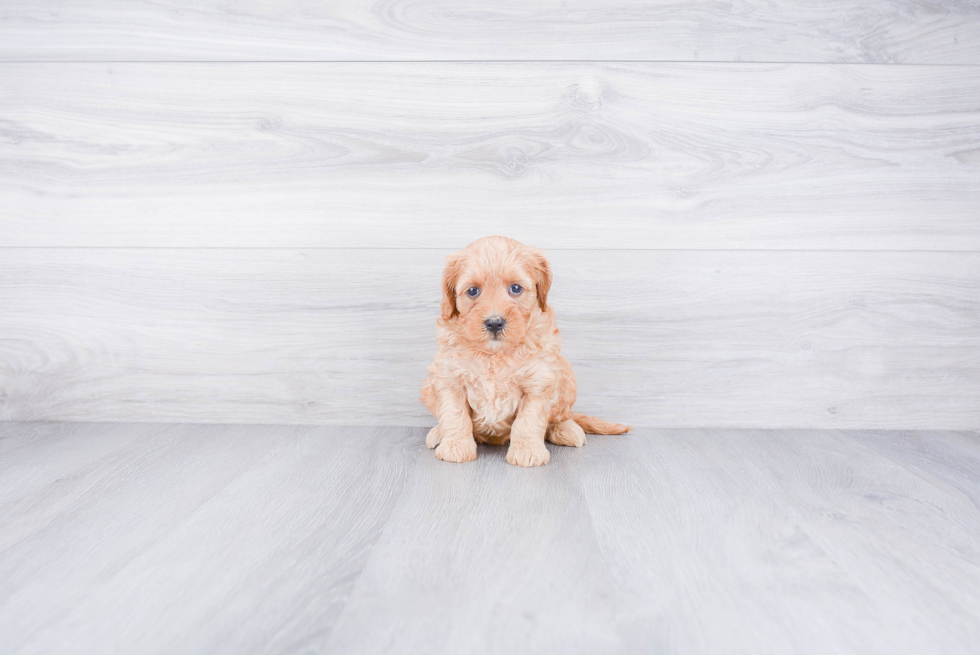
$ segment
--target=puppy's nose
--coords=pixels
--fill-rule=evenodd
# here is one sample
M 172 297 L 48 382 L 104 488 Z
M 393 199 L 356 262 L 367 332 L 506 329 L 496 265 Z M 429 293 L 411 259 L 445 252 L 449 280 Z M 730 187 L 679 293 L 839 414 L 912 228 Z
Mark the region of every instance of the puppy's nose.
M 495 335 L 501 331 L 504 327 L 506 322 L 502 316 L 492 316 L 485 321 L 485 328 Z

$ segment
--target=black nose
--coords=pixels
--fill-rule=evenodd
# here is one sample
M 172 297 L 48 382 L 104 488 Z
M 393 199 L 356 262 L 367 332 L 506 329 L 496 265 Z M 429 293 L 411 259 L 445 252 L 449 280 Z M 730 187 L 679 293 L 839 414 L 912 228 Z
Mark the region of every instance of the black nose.
M 504 327 L 506 322 L 504 318 L 500 316 L 492 316 L 485 321 L 485 328 L 495 335 L 501 331 Z

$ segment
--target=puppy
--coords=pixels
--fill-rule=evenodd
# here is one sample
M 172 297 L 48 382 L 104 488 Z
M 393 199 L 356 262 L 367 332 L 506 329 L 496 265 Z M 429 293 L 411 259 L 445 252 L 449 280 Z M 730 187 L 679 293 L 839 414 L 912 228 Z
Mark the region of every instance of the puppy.
M 580 447 L 586 443 L 585 431 L 596 434 L 624 434 L 630 427 L 571 412 L 576 398 L 576 384 L 571 365 L 561 356 L 559 332 L 547 298 L 553 276 L 543 253 L 509 238 L 494 236 L 482 238 L 448 257 L 442 280 L 441 316 L 437 321 L 437 356 L 422 387 L 421 399 L 439 422 L 427 435 L 426 443 L 440 460 L 460 462 L 476 460 L 477 442 L 499 444 L 511 441 L 506 457 L 510 464 L 527 467 L 547 464 L 551 457 L 544 440 L 560 445 Z

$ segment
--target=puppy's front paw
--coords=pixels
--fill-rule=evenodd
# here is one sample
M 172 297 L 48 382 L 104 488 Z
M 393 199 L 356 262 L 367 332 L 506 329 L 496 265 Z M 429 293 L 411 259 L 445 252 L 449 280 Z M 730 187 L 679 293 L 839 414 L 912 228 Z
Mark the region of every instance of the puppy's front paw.
M 477 458 L 477 446 L 475 441 L 471 435 L 467 438 L 443 438 L 436 449 L 435 454 L 438 459 L 449 462 L 459 463 L 473 461 Z
M 441 433 L 439 425 L 435 425 L 428 433 L 426 439 L 426 444 L 427 448 L 432 449 L 436 447 L 440 443 L 441 439 Z
M 513 465 L 524 467 L 532 467 L 546 465 L 550 460 L 550 453 L 545 446 L 543 442 L 536 442 L 532 444 L 523 443 L 519 444 L 512 441 L 511 445 L 508 450 L 506 457 L 507 462 Z

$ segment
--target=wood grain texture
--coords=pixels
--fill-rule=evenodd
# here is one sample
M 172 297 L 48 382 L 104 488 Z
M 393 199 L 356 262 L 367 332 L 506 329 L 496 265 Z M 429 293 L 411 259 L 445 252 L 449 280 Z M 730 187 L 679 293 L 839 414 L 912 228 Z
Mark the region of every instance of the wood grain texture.
M 430 0 L 354 0 L 262 2 L 92 0 L 65 3 L 54 0 L 6 1 L 0 11 L 0 58 L 11 61 L 36 60 L 556 60 L 767 61 L 980 64 L 980 6 L 970 1 L 887 0 L 828 2 L 740 0 L 728 3 L 630 0 L 596 1 L 511 0 L 489 3 L 449 3 Z
M 9 473 L 36 472 L 38 477 L 21 483 L 16 496 L 2 496 L 0 512 L 0 652 L 295 652 L 296 645 L 331 628 L 417 457 L 421 431 L 350 428 L 332 432 L 311 428 L 224 426 L 220 427 L 106 425 L 71 426 L 71 441 L 79 442 L 74 469 L 63 465 L 62 478 L 50 480 L 48 455 L 63 458 L 61 438 L 44 448 L 0 453 L 0 480 Z M 117 450 L 104 451 L 105 434 L 125 433 L 128 439 Z
M 0 483 L 18 475 L 17 493 L 0 497 L 0 653 L 255 653 L 286 652 L 375 653 L 713 653 L 972 654 L 980 637 L 980 509 L 969 499 L 980 487 L 954 467 L 958 458 L 980 459 L 980 434 L 906 431 L 903 465 L 872 446 L 882 433 L 815 431 L 639 430 L 630 435 L 594 438 L 581 450 L 553 446 L 550 465 L 529 471 L 507 465 L 502 447 L 481 446 L 477 462 L 457 466 L 436 460 L 424 446 L 424 430 L 412 429 L 124 424 L 45 425 L 0 422 Z M 965 485 L 960 490 L 942 482 L 954 477 Z
M 0 246 L 458 248 L 481 235 L 500 233 L 548 248 L 980 250 L 980 67 L 772 65 L 339 63 L 335 64 L 0 64 Z
M 643 432 L 625 439 L 596 439 L 582 450 L 582 485 L 604 560 L 620 587 L 623 610 L 618 616 L 631 640 L 624 652 L 835 652 L 970 652 L 979 638 L 980 585 L 980 512 L 965 498 L 929 482 L 839 434 L 822 431 L 759 432 L 690 430 Z M 975 457 L 980 446 L 976 435 L 968 435 Z M 688 619 L 693 615 L 706 617 L 694 627 Z
M 0 253 L 0 419 L 20 419 L 432 425 L 432 419 L 418 400 L 418 389 L 433 355 L 441 268 L 446 251 L 14 249 Z M 579 410 L 637 426 L 808 427 L 976 429 L 980 424 L 980 254 L 915 252 L 558 252 L 550 253 L 556 280 L 550 296 L 579 385 Z
M 934 484 L 950 492 L 963 494 L 980 509 L 980 454 L 976 449 L 980 433 L 961 433 L 953 432 L 923 433 L 911 431 L 863 431 L 848 433 L 852 438 Z
M 447 466 L 427 451 L 418 461 L 411 485 L 407 486 L 332 632 L 311 645 L 316 652 L 365 653 L 610 653 L 619 651 L 621 640 L 615 625 L 620 599 L 601 555 L 575 467 L 580 454 L 575 448 L 551 448 L 554 466 L 546 466 L 531 474 L 504 461 L 505 447 L 481 447 L 473 467 Z

